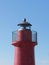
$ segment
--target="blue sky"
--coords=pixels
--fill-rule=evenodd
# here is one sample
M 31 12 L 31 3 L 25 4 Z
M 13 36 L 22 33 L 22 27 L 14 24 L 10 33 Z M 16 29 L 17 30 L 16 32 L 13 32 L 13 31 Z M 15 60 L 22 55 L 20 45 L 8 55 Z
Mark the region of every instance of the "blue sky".
M 12 44 L 12 31 L 18 30 L 16 29 L 18 28 L 17 25 L 18 23 L 22 22 L 23 18 L 26 18 L 28 22 L 30 22 L 32 25 L 32 30 L 33 30 L 37 31 L 38 35 L 38 44 L 35 48 L 35 64 L 38 65 L 49 65 L 49 0 L 0 0 L 0 65 L 13 65 L 14 59 L 14 47 L 10 44 Z

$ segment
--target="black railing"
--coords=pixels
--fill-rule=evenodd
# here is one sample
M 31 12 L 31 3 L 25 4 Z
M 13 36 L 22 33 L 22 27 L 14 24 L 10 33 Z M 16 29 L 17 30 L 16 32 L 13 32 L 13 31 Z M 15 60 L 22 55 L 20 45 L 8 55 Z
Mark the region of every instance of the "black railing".
M 32 42 L 36 42 L 37 44 L 37 32 L 36 31 L 32 31 Z M 16 42 L 17 40 L 17 31 L 13 31 L 12 34 L 12 42 Z

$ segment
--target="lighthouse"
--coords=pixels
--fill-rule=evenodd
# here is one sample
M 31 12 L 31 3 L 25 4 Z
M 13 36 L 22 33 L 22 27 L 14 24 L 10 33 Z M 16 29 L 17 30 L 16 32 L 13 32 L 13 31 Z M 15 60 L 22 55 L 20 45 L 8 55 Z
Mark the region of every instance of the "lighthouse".
M 25 18 L 22 22 L 17 25 L 19 28 L 17 31 L 13 31 L 12 34 L 12 44 L 14 47 L 14 65 L 35 65 L 35 57 L 34 48 L 37 44 L 37 32 L 36 31 L 32 31 L 31 28 L 32 24 L 30 24 L 30 23 L 26 21 L 26 20 Z

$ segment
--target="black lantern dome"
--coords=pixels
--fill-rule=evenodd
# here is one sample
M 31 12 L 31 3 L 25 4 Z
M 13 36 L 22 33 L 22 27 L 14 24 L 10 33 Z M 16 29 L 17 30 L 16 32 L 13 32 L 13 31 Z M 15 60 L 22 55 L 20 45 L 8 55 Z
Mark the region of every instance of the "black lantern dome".
M 32 26 L 30 23 L 26 22 L 26 21 L 25 17 L 23 22 L 18 24 L 18 26 Z
M 23 22 L 18 24 L 18 26 L 20 26 L 24 28 L 22 29 L 26 29 L 28 26 L 29 30 L 32 25 L 30 23 L 26 22 L 26 19 L 24 18 Z

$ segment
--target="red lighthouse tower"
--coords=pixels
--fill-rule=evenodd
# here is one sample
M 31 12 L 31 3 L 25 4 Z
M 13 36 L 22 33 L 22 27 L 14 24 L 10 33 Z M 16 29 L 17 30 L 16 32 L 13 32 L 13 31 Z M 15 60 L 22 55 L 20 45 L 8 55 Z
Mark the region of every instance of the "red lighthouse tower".
M 27 20 L 25 18 L 23 22 L 18 24 L 19 27 L 20 25 L 20 27 L 16 32 L 15 30 L 12 34 L 13 38 L 12 36 L 12 44 L 14 47 L 14 65 L 35 65 L 34 51 L 34 46 L 37 45 L 37 32 L 33 31 L 31 31 L 31 26 L 33 26 L 29 23 L 25 21 Z

